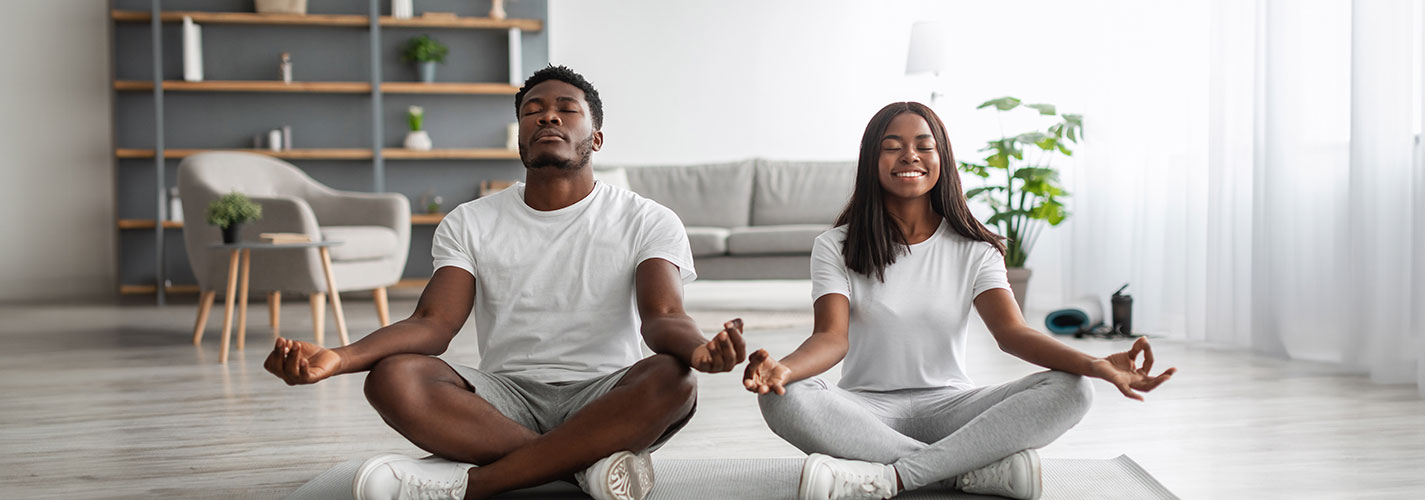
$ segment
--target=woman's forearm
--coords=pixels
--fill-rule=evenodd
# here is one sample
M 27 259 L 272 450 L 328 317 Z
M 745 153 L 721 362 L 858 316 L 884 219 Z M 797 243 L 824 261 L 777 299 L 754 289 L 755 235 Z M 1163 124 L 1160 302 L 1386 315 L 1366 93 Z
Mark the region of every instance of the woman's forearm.
M 793 352 L 779 361 L 790 370 L 789 378 L 786 383 L 791 383 L 821 374 L 837 364 L 844 358 L 847 352 L 848 344 L 844 338 L 839 338 L 829 333 L 815 332 Z
M 1026 326 L 1024 326 L 996 337 L 1001 350 L 1028 362 L 1042 367 L 1080 375 L 1090 375 L 1092 364 L 1097 358 L 1077 350 L 1045 334 Z

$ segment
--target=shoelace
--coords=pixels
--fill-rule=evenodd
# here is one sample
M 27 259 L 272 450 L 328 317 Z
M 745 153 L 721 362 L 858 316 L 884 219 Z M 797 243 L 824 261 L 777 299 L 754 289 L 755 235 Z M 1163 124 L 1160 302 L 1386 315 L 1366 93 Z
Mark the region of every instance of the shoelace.
M 862 498 L 883 498 L 892 494 L 885 485 L 878 484 L 878 480 L 884 479 L 881 475 L 853 473 L 842 470 L 834 474 L 837 480 L 832 489 L 832 497 L 839 498 L 852 493 Z
M 460 480 L 442 481 L 431 479 L 417 479 L 410 474 L 402 478 L 402 490 L 400 498 L 408 498 L 414 500 L 460 500 L 461 496 L 454 491 L 460 487 Z
M 987 467 L 966 473 L 961 478 L 961 489 L 974 488 L 988 488 L 998 491 L 1008 491 L 1008 478 L 1014 461 L 1006 459 Z

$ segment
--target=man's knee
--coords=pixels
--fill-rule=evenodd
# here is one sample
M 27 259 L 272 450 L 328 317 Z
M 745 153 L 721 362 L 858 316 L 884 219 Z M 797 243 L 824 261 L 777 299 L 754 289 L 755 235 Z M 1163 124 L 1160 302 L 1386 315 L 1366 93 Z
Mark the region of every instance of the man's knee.
M 636 387 L 648 394 L 649 400 L 659 401 L 668 406 L 681 407 L 691 403 L 696 396 L 696 379 L 691 369 L 675 357 L 667 354 L 658 354 L 637 363 L 626 376 L 635 378 Z
M 412 399 L 419 398 L 422 381 L 431 379 L 436 364 L 441 362 L 428 356 L 413 354 L 399 354 L 384 358 L 377 362 L 368 373 L 365 381 L 364 392 L 369 402 L 379 410 L 400 408 L 412 406 Z

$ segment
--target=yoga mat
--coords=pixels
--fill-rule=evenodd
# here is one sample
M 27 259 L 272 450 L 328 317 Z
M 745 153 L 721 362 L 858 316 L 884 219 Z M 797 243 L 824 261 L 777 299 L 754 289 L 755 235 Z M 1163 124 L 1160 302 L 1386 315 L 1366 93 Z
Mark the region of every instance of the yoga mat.
M 1104 317 L 1102 302 L 1098 297 L 1086 296 L 1075 300 L 1065 307 L 1050 312 L 1045 319 L 1045 325 L 1050 333 L 1063 335 L 1076 333 L 1081 329 L 1090 328 L 1103 323 Z
M 803 461 L 800 457 L 779 459 L 688 459 L 654 460 L 656 484 L 649 500 L 772 500 L 795 499 Z M 1150 500 L 1178 499 L 1127 455 L 1108 460 L 1088 459 L 1043 459 L 1044 500 Z M 286 500 L 352 500 L 351 483 L 361 460 L 353 460 L 340 464 L 321 474 L 289 495 Z M 586 495 L 571 484 L 560 482 L 501 495 L 501 499 L 588 499 Z M 926 488 L 901 494 L 897 499 L 1000 499 L 950 490 Z

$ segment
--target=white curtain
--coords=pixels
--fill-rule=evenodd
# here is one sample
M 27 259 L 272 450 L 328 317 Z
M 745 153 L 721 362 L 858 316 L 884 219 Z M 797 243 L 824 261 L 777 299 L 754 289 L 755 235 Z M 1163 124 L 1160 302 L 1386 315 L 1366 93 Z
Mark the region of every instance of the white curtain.
M 1244 347 L 1268 355 L 1338 362 L 1379 382 L 1415 384 L 1425 394 L 1425 222 L 1425 169 L 1418 140 L 1422 101 L 1421 66 L 1425 56 L 1420 31 L 1425 22 L 1421 0 L 1213 0 L 1209 27 L 1205 155 L 1157 159 L 1148 154 L 1135 171 L 1086 165 L 1076 180 L 1078 210 L 1071 230 L 1066 292 L 1099 294 L 1124 281 L 1134 283 L 1136 329 L 1184 335 L 1193 340 Z

